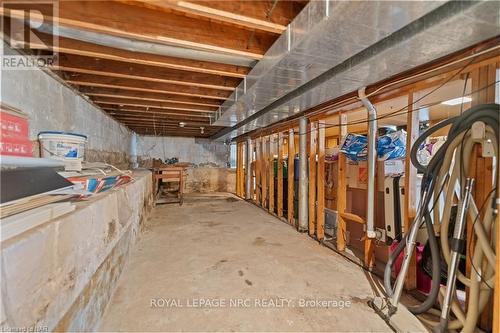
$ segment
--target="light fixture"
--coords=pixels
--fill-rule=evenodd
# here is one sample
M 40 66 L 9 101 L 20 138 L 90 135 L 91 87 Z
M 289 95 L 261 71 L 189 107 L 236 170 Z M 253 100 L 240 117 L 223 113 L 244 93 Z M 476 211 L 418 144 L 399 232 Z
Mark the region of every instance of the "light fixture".
M 440 104 L 452 106 L 461 104 L 471 102 L 471 97 L 467 96 L 463 97 L 462 99 L 462 97 L 451 99 L 443 102 Z
M 179 127 L 183 128 L 185 126 L 185 122 L 179 122 Z
M 204 134 L 204 130 L 205 128 L 204 127 L 200 127 L 200 130 L 201 134 Z

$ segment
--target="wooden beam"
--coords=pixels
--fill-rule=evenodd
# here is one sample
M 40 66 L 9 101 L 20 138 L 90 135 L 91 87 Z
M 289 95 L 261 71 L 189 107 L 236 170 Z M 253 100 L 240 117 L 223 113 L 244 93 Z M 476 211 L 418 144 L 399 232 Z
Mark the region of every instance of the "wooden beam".
M 120 89 L 106 88 L 82 87 L 78 90 L 87 96 L 96 97 L 111 97 L 135 100 L 161 102 L 167 102 L 199 106 L 214 107 L 218 108 L 221 104 L 213 100 L 195 97 L 161 94 L 157 93 L 139 92 L 124 90 Z
M 277 37 L 273 34 L 249 31 L 206 20 L 193 19 L 186 16 L 163 12 L 146 8 L 137 11 L 137 7 L 113 1 L 60 1 L 59 6 L 58 17 L 54 18 L 42 5 L 30 4 L 29 8 L 33 10 L 40 10 L 40 15 L 33 11 L 29 18 L 35 20 L 50 23 L 57 21 L 59 26 L 137 40 L 180 47 L 238 56 L 259 60 L 272 44 Z M 10 12 L 11 17 L 24 18 L 17 16 L 17 12 Z M 0 8 L 0 15 L 6 15 L 5 9 Z
M 106 105 L 101 107 L 101 109 L 106 111 L 111 114 L 130 114 L 142 116 L 156 117 L 169 116 L 174 116 L 181 117 L 184 119 L 195 118 L 210 119 L 206 113 L 202 113 L 186 112 L 182 111 L 172 112 L 161 110 L 154 109 L 136 108 L 132 108 L 118 107 Z
M 295 226 L 294 211 L 294 167 L 295 149 L 295 145 L 294 130 L 292 127 L 288 132 L 288 188 L 287 192 L 288 196 L 287 201 L 287 215 L 288 223 Z
M 317 170 L 317 201 L 316 224 L 316 236 L 319 241 L 322 241 L 324 238 L 324 232 L 325 216 L 324 212 L 325 204 L 325 120 L 319 120 L 318 123 L 317 152 L 318 153 Z
M 143 120 L 152 121 L 169 121 L 178 123 L 180 122 L 191 123 L 195 122 L 200 124 L 200 126 L 210 126 L 209 121 L 205 121 L 205 119 L 201 118 L 196 118 L 172 116 L 164 116 L 158 117 L 141 114 L 119 113 L 107 113 L 111 116 L 118 119 L 124 118 L 131 119 Z
M 179 128 L 181 128 L 178 123 L 182 122 L 186 124 L 183 128 L 195 128 L 200 129 L 201 126 L 206 128 L 210 127 L 210 123 L 199 122 L 186 120 L 168 119 L 162 118 L 164 119 L 156 119 L 140 118 L 128 116 L 124 115 L 125 116 L 119 115 L 113 115 L 112 117 L 121 121 L 132 121 L 137 123 L 146 124 L 160 124 L 173 125 Z
M 271 214 L 274 214 L 275 207 L 274 184 L 274 159 L 275 147 L 276 135 L 272 133 L 269 137 L 269 148 L 268 153 L 269 153 L 267 157 L 268 158 L 269 170 L 269 200 L 268 209 Z
M 277 215 L 279 218 L 283 217 L 283 143 L 284 139 L 283 132 L 278 132 L 278 141 L 277 174 Z
M 79 86 L 109 88 L 114 88 L 134 91 L 160 93 L 161 94 L 206 98 L 205 99 L 225 100 L 230 96 L 230 92 L 218 90 L 197 87 L 187 86 L 183 86 L 161 83 L 153 83 L 145 81 L 128 79 L 117 78 L 84 74 L 63 73 L 62 76 L 68 83 Z
M 416 193 L 417 179 L 417 171 L 411 162 L 410 158 L 410 154 L 406 154 L 405 163 L 405 176 L 404 187 L 405 191 L 404 202 L 404 222 L 403 220 L 404 228 L 403 233 L 408 233 L 416 215 L 416 197 L 419 193 Z M 419 112 L 414 110 L 414 93 L 410 92 L 408 96 L 407 131 L 406 147 L 408 152 L 410 151 L 419 135 Z M 417 288 L 416 271 L 416 259 L 415 254 L 412 255 L 405 282 L 405 289 L 410 290 Z
M 317 165 L 316 161 L 317 147 L 317 122 L 310 123 L 310 134 L 309 165 L 309 235 L 314 237 L 316 230 L 316 177 Z
M 60 55 L 57 64 L 51 67 L 51 69 L 69 72 L 111 77 L 138 80 L 179 85 L 191 86 L 229 91 L 234 91 L 236 86 L 240 83 L 241 79 L 201 73 L 183 71 L 152 66 L 131 64 L 119 61 L 72 55 Z
M 261 30 L 273 33 L 280 34 L 286 30 L 286 26 L 261 19 L 254 18 L 249 16 L 215 8 L 207 5 L 203 2 L 199 3 L 187 1 L 167 0 L 163 0 L 161 1 L 121 1 L 124 2 L 134 4 L 140 4 L 145 7 L 156 9 L 166 9 L 173 10 L 187 14 L 206 18 L 212 21 L 227 23 L 232 25 L 254 30 Z
M 168 102 L 141 101 L 136 101 L 128 99 L 119 98 L 113 97 L 98 97 L 93 100 L 96 104 L 119 105 L 160 109 L 175 110 L 190 112 L 207 113 L 211 114 L 215 112 L 218 108 L 211 107 L 197 106 L 188 105 L 180 103 Z
M 102 59 L 105 59 L 138 65 L 145 65 L 177 70 L 238 78 L 242 79 L 247 75 L 250 69 L 247 67 L 196 60 L 166 56 L 149 53 L 136 52 L 100 45 L 63 37 L 58 37 L 57 44 L 52 46 L 52 36 L 37 32 L 37 35 L 46 47 L 48 45 L 50 50 L 57 52 L 63 55 L 76 55 Z M 37 48 L 37 45 L 31 41 L 30 48 Z
M 235 1 L 201 0 L 190 0 L 189 2 L 205 6 L 211 8 L 235 14 L 265 22 L 271 22 L 283 26 L 287 26 L 300 12 L 309 1 L 277 1 L 271 0 L 249 1 Z
M 338 168 L 337 173 L 338 171 L 337 180 L 338 178 L 337 191 L 337 209 L 338 213 L 337 218 L 337 242 L 336 246 L 339 251 L 344 251 L 346 246 L 346 222 L 342 214 L 345 213 L 347 201 L 346 198 L 347 191 L 346 172 L 346 157 L 344 153 L 339 153 L 338 162 L 337 161 Z M 340 136 L 339 141 L 341 144 L 347 135 L 347 114 L 344 112 L 340 112 L 338 118 L 340 126 Z

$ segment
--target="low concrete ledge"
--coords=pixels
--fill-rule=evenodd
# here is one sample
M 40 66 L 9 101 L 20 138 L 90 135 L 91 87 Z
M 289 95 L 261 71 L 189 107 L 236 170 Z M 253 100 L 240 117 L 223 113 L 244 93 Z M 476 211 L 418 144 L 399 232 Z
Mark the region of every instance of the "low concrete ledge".
M 4 331 L 34 328 L 39 331 L 88 331 L 95 328 L 115 287 L 127 258 L 129 249 L 135 241 L 152 206 L 152 177 L 149 171 L 142 170 L 134 173 L 135 181 L 110 191 L 95 196 L 86 202 L 79 202 L 75 211 L 48 222 L 21 234 L 1 244 L 1 288 L 2 300 L 0 326 Z

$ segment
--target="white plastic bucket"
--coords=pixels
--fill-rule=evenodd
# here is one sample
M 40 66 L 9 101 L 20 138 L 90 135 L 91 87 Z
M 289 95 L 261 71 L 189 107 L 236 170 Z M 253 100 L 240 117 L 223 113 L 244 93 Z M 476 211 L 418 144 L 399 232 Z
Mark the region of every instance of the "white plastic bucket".
M 40 132 L 38 136 L 40 143 L 41 157 L 46 158 L 50 158 L 64 161 L 68 170 L 77 170 L 81 169 L 81 162 L 84 157 L 85 145 L 87 141 L 87 137 L 84 135 L 73 133 L 46 131 L 44 132 Z

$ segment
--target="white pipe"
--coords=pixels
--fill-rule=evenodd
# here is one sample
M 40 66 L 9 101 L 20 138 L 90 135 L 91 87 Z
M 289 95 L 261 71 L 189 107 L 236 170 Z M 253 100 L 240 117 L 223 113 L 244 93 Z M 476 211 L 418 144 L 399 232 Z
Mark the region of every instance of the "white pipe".
M 365 91 L 366 87 L 358 89 L 358 96 L 366 108 L 368 113 L 368 144 L 367 148 L 368 152 L 368 166 L 367 203 L 366 226 L 366 233 L 368 238 L 376 238 L 376 233 L 374 229 L 375 192 L 375 170 L 377 154 L 376 149 L 377 121 L 377 111 L 373 105 L 366 96 Z
M 308 231 L 308 182 L 307 159 L 307 118 L 301 117 L 299 121 L 299 199 L 299 220 L 298 227 L 299 231 Z

